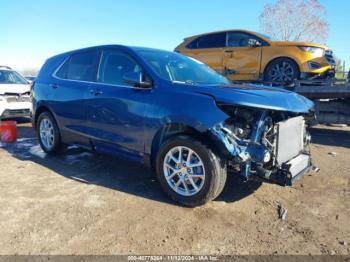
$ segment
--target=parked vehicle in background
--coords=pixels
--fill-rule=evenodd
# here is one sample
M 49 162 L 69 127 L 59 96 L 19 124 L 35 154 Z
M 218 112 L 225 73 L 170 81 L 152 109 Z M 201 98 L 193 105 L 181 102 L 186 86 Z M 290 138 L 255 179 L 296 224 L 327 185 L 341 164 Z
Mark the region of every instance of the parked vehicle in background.
M 237 168 L 244 179 L 249 179 L 253 174 L 283 185 L 289 185 L 311 168 L 311 156 L 307 148 L 310 138 L 306 129 L 309 117 L 313 117 L 313 103 L 304 97 L 287 90 L 249 85 L 235 85 L 200 61 L 175 53 L 155 49 L 109 45 L 78 50 L 58 55 L 47 60 L 33 85 L 33 123 L 42 149 L 49 154 L 55 153 L 63 143 L 73 143 L 103 153 L 112 154 L 139 162 L 153 167 L 164 191 L 177 202 L 190 206 L 197 206 L 215 198 L 220 194 L 225 184 L 229 166 Z
M 31 83 L 35 80 L 36 76 L 25 76 L 25 79 L 29 82 Z
M 265 35 L 245 30 L 229 30 L 198 35 L 186 38 L 175 50 L 176 51 L 197 59 L 207 64 L 215 70 L 233 80 L 265 81 L 270 82 L 290 82 L 297 79 L 320 79 L 334 77 L 335 62 L 332 51 L 327 46 L 312 43 L 276 41 Z
M 31 114 L 31 109 L 32 107 L 30 95 L 30 85 L 28 81 L 18 73 L 9 67 L 5 66 L 0 66 L 0 120 L 8 118 L 25 117 L 29 117 Z

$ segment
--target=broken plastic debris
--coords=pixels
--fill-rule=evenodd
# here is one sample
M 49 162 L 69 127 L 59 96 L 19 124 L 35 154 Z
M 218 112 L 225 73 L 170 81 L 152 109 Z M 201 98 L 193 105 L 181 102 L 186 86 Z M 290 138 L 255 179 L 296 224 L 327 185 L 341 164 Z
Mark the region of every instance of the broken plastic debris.
M 313 166 L 312 170 L 316 173 L 320 171 L 320 168 L 319 168 L 315 166 Z
M 278 208 L 279 219 L 285 220 L 287 215 L 288 210 L 286 208 L 285 209 L 281 203 L 280 205 L 279 203 Z

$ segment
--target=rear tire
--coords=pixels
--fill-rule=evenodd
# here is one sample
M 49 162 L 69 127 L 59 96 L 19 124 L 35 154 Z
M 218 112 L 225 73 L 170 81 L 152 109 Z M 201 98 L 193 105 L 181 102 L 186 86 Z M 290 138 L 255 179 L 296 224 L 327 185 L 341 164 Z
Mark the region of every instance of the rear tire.
M 297 64 L 292 60 L 287 58 L 278 58 L 268 65 L 265 71 L 264 76 L 264 81 L 278 83 L 290 83 L 300 78 L 300 71 Z
M 156 171 L 157 177 L 165 193 L 175 201 L 183 205 L 193 207 L 202 205 L 215 198 L 222 192 L 225 184 L 227 175 L 226 164 L 214 152 L 201 142 L 190 137 L 186 136 L 179 136 L 168 139 L 165 143 L 161 145 L 156 158 Z
M 43 150 L 44 151 L 49 154 L 54 154 L 58 152 L 61 146 L 61 142 L 59 129 L 55 120 L 51 113 L 47 112 L 44 112 L 40 114 L 38 118 L 36 132 L 37 130 L 37 135 L 40 145 Z

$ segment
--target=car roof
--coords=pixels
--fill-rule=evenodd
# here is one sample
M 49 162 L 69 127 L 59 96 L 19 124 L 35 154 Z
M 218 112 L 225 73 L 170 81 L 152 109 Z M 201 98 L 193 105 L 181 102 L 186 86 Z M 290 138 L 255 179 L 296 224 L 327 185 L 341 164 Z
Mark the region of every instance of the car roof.
M 109 45 L 103 45 L 95 46 L 84 48 L 74 50 L 66 52 L 56 55 L 50 58 L 60 57 L 58 56 L 64 56 L 80 52 L 82 52 L 99 49 L 119 48 L 121 49 L 135 51 L 133 52 L 142 51 L 154 51 L 173 52 L 171 51 L 163 50 L 159 49 L 146 47 L 132 46 L 120 45 L 116 44 L 113 44 Z
M 8 66 L 6 66 L 0 65 L 0 70 L 11 71 L 12 71 L 12 68 Z
M 259 33 L 252 31 L 244 29 L 227 29 L 229 30 L 224 30 L 209 32 L 199 34 L 187 37 L 183 40 L 186 40 L 199 37 L 202 36 L 213 34 L 219 33 L 234 32 L 243 32 L 255 35 L 265 39 L 266 37 L 263 35 Z

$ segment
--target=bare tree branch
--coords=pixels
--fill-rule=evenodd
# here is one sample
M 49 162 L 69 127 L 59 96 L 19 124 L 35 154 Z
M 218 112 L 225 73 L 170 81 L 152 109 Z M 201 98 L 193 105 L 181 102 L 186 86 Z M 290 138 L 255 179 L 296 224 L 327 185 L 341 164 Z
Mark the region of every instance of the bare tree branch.
M 259 18 L 261 30 L 263 33 L 268 34 L 281 41 L 303 41 L 308 42 L 315 41 L 319 43 L 326 43 L 327 39 L 328 39 L 329 25 L 326 19 L 326 10 L 319 2 L 319 0 L 277 0 L 276 4 L 266 4 Z

